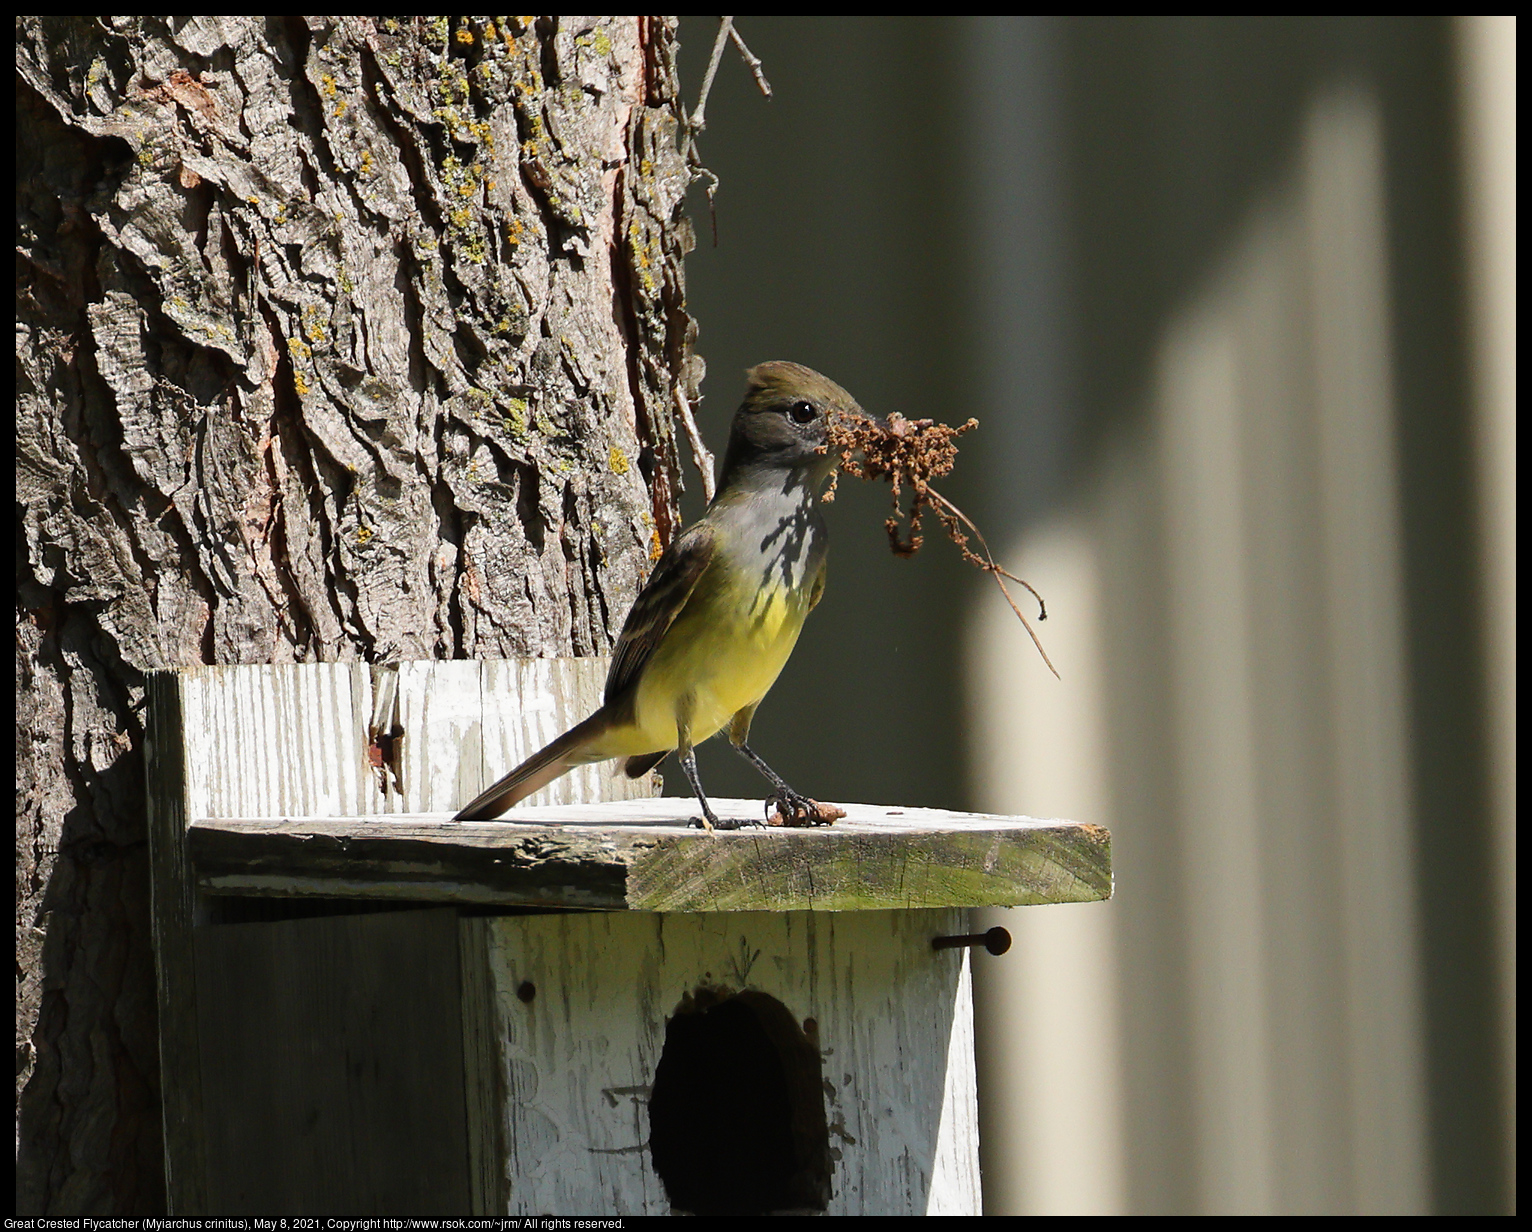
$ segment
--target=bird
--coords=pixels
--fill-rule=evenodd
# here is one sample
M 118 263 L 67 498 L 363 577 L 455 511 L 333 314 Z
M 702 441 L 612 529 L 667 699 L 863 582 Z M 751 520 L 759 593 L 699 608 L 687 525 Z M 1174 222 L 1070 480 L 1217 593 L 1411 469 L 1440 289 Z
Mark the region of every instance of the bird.
M 795 791 L 747 743 L 753 715 L 788 660 L 807 616 L 820 601 L 825 587 L 828 535 L 818 499 L 838 460 L 828 448 L 828 424 L 838 415 L 865 416 L 853 397 L 826 376 L 795 362 L 771 361 L 748 369 L 746 394 L 733 419 L 719 487 L 702 517 L 679 534 L 664 551 L 629 612 L 614 648 L 600 708 L 494 783 L 456 815 L 458 822 L 491 820 L 576 766 L 622 757 L 625 774 L 637 779 L 674 751 L 703 812 L 693 824 L 712 832 L 761 823 L 718 817 L 699 782 L 695 745 L 727 728 L 728 740 L 773 786 L 771 797 L 788 818 L 823 820 L 822 806 Z

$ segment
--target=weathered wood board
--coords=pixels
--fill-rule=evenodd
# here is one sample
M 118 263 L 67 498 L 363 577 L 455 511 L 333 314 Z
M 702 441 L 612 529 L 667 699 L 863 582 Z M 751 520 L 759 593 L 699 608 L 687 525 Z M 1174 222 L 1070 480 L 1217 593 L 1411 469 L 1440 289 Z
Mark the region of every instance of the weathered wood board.
M 493 661 L 407 662 L 377 666 L 357 663 L 215 666 L 184 669 L 164 679 L 180 698 L 190 816 L 196 817 L 358 816 L 455 811 L 495 779 L 599 707 L 608 661 L 605 657 Z M 529 802 L 554 804 L 648 796 L 657 790 L 650 776 L 630 781 L 603 764 L 579 768 L 531 797 Z
M 1110 841 L 1106 830 L 1078 823 L 853 804 L 843 805 L 849 816 L 831 826 L 808 829 L 766 827 L 709 834 L 690 826 L 696 801 L 679 797 L 517 810 L 497 822 L 456 823 L 444 816 L 394 815 L 384 818 L 200 819 L 191 825 L 188 841 L 194 877 L 204 893 L 381 898 L 507 905 L 680 912 L 852 910 L 1030 904 L 1099 900 L 1111 894 Z M 715 800 L 720 817 L 761 817 L 760 801 Z
M 811 1018 L 820 1053 L 832 1160 L 829 1214 L 979 1214 L 978 1144 L 968 950 L 932 950 L 932 937 L 964 929 L 967 914 L 957 910 L 819 913 L 748 912 L 714 915 L 594 913 L 466 918 L 461 926 L 484 937 L 463 951 L 487 951 L 504 1082 L 504 1135 L 512 1172 L 500 1180 L 504 1214 L 523 1215 L 599 1209 L 614 1214 L 668 1214 L 671 1209 L 650 1154 L 649 1096 L 665 1039 L 665 1022 L 685 996 L 700 987 L 759 990 L 783 1003 L 799 1022 Z

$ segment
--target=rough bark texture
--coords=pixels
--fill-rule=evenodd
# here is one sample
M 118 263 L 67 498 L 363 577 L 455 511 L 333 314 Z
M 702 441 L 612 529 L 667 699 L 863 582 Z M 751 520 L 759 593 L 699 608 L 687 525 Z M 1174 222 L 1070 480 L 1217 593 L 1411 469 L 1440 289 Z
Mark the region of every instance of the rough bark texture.
M 677 146 L 674 21 L 651 18 L 17 18 L 18 894 L 18 1204 L 23 1213 L 142 1215 L 163 1208 L 153 967 L 150 953 L 139 704 L 144 670 L 183 664 L 604 653 L 649 565 L 673 531 L 679 475 L 672 415 L 676 387 L 694 399 L 699 378 L 680 267 L 692 233 L 681 213 L 687 177 Z

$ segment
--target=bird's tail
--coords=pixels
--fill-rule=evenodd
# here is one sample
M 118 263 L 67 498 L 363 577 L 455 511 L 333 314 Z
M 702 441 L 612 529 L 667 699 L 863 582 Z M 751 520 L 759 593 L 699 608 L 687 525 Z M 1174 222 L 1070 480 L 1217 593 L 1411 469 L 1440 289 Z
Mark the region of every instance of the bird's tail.
M 504 776 L 462 809 L 453 820 L 462 821 L 492 820 L 523 799 L 577 766 L 602 759 L 588 755 L 588 746 L 607 729 L 609 721 L 605 712 L 599 711 L 569 730 Z

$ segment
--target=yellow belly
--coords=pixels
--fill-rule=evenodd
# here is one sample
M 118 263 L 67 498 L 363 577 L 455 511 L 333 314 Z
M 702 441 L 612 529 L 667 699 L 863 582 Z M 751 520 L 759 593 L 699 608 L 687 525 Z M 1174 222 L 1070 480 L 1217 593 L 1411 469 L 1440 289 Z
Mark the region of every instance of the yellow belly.
M 794 648 L 808 610 L 808 594 L 781 586 L 763 588 L 747 585 L 712 584 L 705 578 L 670 628 L 643 670 L 636 696 L 632 754 L 678 747 L 677 717 L 689 714 L 690 740 L 695 744 L 723 730 L 735 713 L 760 701 L 773 684 Z

